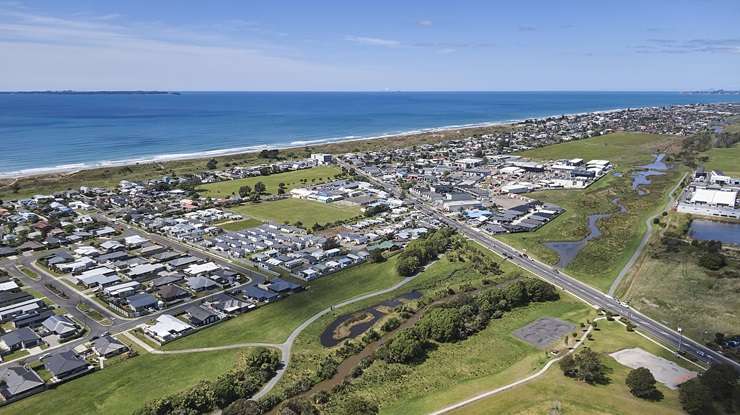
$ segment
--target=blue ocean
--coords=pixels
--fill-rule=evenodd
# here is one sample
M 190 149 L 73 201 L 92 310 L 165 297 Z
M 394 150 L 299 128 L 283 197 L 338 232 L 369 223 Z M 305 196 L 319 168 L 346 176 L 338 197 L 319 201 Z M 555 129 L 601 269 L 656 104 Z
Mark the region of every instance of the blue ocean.
M 738 96 L 684 94 L 668 92 L 242 92 L 194 92 L 162 95 L 128 94 L 88 95 L 38 94 L 0 94 L 0 174 L 40 172 L 46 169 L 100 166 L 189 155 L 219 154 L 224 150 L 255 149 L 273 146 L 297 146 L 364 137 L 370 137 L 451 126 L 511 121 L 544 116 L 636 107 L 699 103 L 740 101 Z

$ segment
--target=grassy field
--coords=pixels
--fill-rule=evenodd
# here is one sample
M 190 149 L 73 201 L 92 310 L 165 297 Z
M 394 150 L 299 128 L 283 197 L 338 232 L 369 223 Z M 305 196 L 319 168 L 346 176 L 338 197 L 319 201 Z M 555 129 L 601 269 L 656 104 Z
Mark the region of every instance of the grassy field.
M 578 240 L 588 236 L 587 216 L 598 213 L 613 213 L 611 217 L 600 220 L 597 225 L 602 232 L 600 237 L 589 242 L 573 261 L 565 269 L 569 274 L 602 290 L 606 290 L 637 247 L 646 227 L 644 221 L 656 213 L 667 201 L 668 193 L 683 175 L 684 170 L 679 168 L 671 170 L 665 176 L 651 176 L 652 184 L 640 188 L 650 191 L 642 197 L 631 188 L 631 172 L 635 167 L 652 161 L 654 152 L 663 150 L 674 144 L 675 138 L 643 134 L 612 134 L 607 136 L 555 145 L 520 153 L 531 158 L 560 158 L 573 157 L 609 159 L 624 176 L 618 177 L 609 174 L 585 190 L 555 190 L 530 193 L 526 196 L 559 205 L 566 209 L 565 213 L 536 231 L 500 236 L 501 240 L 527 252 L 546 263 L 557 264 L 558 256 L 556 252 L 545 246 L 544 242 Z M 618 199 L 628 211 L 622 214 L 612 200 Z
M 736 274 L 740 271 L 740 252 L 726 249 L 725 254 L 729 264 L 720 271 L 712 271 L 698 265 L 697 260 L 701 254 L 695 247 L 683 246 L 676 249 L 670 249 L 661 242 L 661 234 L 655 232 L 639 261 L 627 277 L 619 294 L 624 298 L 629 299 L 633 307 L 671 327 L 681 326 L 687 335 L 700 342 L 712 339 L 715 332 L 732 333 L 740 333 L 740 312 L 737 295 L 740 290 L 740 279 L 728 277 L 723 273 L 733 269 Z M 667 224 L 666 231 L 681 235 L 681 229 L 686 227 L 689 215 L 673 213 L 662 220 Z
M 280 200 L 246 204 L 231 209 L 232 211 L 241 215 L 259 220 L 294 224 L 300 221 L 304 227 L 309 228 L 317 222 L 322 225 L 340 220 L 347 220 L 358 216 L 362 213 L 358 207 L 333 204 L 329 204 L 301 199 L 290 198 Z
M 590 385 L 564 377 L 556 365 L 550 368 L 546 374 L 536 380 L 462 408 L 451 413 L 458 415 L 483 415 L 506 414 L 523 415 L 546 414 L 557 404 L 563 411 L 558 413 L 573 415 L 615 415 L 650 414 L 662 415 L 683 414 L 678 398 L 678 392 L 658 385 L 665 398 L 661 401 L 655 402 L 641 400 L 632 396 L 624 382 L 629 369 L 616 362 L 608 354 L 625 348 L 638 347 L 665 358 L 672 360 L 673 356 L 662 348 L 636 334 L 627 332 L 619 323 L 602 321 L 600 325 L 601 330 L 594 333 L 594 341 L 587 342 L 589 347 L 602 354 L 602 360 L 610 369 L 609 377 L 611 381 L 605 385 Z M 688 366 L 683 362 L 678 362 L 692 370 L 697 368 Z
M 216 225 L 226 231 L 238 231 L 244 229 L 258 226 L 264 222 L 254 219 L 246 219 L 244 220 L 237 221 L 218 224 Z
M 740 176 L 740 144 L 736 144 L 735 146 L 728 148 L 714 148 L 701 155 L 709 158 L 703 165 L 708 170 L 721 170 L 724 174 L 732 176 Z
M 437 408 L 440 404 L 454 402 L 491 386 L 509 382 L 534 370 L 543 363 L 544 354 L 511 336 L 512 331 L 544 315 L 558 316 L 573 321 L 584 321 L 592 312 L 588 307 L 565 295 L 561 301 L 549 303 L 537 304 L 508 313 L 503 319 L 492 321 L 487 329 L 465 341 L 441 345 L 429 355 L 425 362 L 415 366 L 392 365 L 376 362 L 352 387 L 350 393 L 361 395 L 381 405 L 381 413 L 398 414 L 421 414 Z M 472 269 L 469 263 L 455 262 L 443 258 L 433 264 L 413 281 L 395 292 L 341 309 L 323 317 L 307 328 L 297 339 L 290 367 L 272 394 L 277 395 L 300 379 L 314 376 L 320 361 L 334 350 L 320 346 L 319 336 L 326 326 L 338 316 L 365 308 L 413 289 L 427 293 L 467 284 L 477 285 L 483 277 Z M 497 278 L 505 279 L 525 273 L 508 263 L 502 263 L 503 276 Z
M 202 379 L 213 379 L 233 367 L 240 349 L 213 352 L 173 355 L 156 355 L 144 353 L 137 357 L 119 362 L 105 369 L 88 375 L 2 408 L 1 412 L 5 415 L 49 414 L 64 415 L 103 413 L 112 415 L 121 414 L 129 414 L 149 400 L 165 396 L 186 389 Z
M 680 139 L 674 137 L 650 134 L 632 133 L 613 133 L 607 135 L 581 140 L 577 140 L 515 153 L 522 156 L 533 159 L 547 160 L 581 158 L 586 160 L 595 159 L 603 159 L 610 160 L 619 169 L 649 163 L 656 152 L 662 152 L 679 143 Z
M 168 350 L 198 347 L 207 347 L 232 344 L 243 342 L 283 342 L 292 330 L 312 315 L 334 304 L 351 297 L 390 286 L 401 280 L 395 271 L 395 257 L 386 262 L 377 264 L 363 264 L 311 282 L 307 290 L 243 315 L 168 344 L 163 347 Z
M 254 189 L 254 185 L 258 182 L 262 182 L 266 187 L 266 193 L 271 194 L 276 194 L 280 183 L 286 184 L 286 190 L 290 190 L 294 188 L 330 181 L 334 178 L 334 176 L 341 173 L 341 169 L 334 166 L 320 166 L 314 168 L 292 171 L 264 176 L 251 177 L 242 179 L 219 182 L 202 185 L 197 189 L 203 197 L 222 198 L 229 197 L 233 194 L 238 194 L 239 188 L 246 185 Z
M 546 357 L 543 352 L 516 338 L 511 333 L 543 316 L 552 316 L 575 322 L 584 321 L 592 311 L 585 305 L 570 297 L 564 296 L 560 301 L 535 304 L 508 312 L 502 319 L 492 321 L 486 329 L 464 341 L 453 343 L 441 344 L 431 352 L 423 363 L 411 366 L 377 361 L 367 370 L 352 389 L 353 393 L 374 401 L 381 407 L 381 414 L 424 414 L 485 390 L 511 382 L 532 372 L 543 365 Z

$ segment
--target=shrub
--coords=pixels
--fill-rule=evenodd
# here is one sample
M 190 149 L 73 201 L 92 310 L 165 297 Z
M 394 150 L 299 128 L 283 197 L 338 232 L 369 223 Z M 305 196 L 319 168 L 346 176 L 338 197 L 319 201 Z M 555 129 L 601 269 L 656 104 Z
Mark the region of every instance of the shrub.
M 377 350 L 378 357 L 389 363 L 409 363 L 420 360 L 424 356 L 426 343 L 413 329 L 404 329 L 399 331 L 397 335 L 382 347 Z
M 653 375 L 647 368 L 640 367 L 630 371 L 626 378 L 625 382 L 633 395 L 639 398 L 655 400 L 661 398 L 662 396 L 661 392 L 656 387 L 656 381 Z

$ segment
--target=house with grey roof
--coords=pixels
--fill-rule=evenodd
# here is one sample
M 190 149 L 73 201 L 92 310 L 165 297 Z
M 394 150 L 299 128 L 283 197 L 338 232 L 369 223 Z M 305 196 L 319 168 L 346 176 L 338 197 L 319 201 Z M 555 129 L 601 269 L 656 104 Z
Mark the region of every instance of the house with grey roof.
M 60 339 L 66 339 L 72 337 L 78 332 L 78 328 L 74 322 L 65 316 L 61 315 L 53 315 L 42 322 L 42 326 L 51 333 L 58 335 Z
M 66 351 L 48 355 L 42 359 L 45 369 L 49 371 L 53 376 L 53 380 L 60 381 L 86 372 L 92 369 L 84 359 L 73 351 Z
M 201 276 L 191 277 L 186 279 L 186 282 L 189 288 L 197 292 L 204 291 L 215 288 L 220 286 L 216 282 L 208 278 Z
M 127 346 L 111 336 L 104 336 L 95 340 L 92 347 L 93 351 L 99 356 L 103 357 L 108 358 L 121 354 L 129 350 L 128 346 Z
M 140 293 L 127 297 L 126 300 L 129 306 L 133 311 L 138 312 L 142 312 L 152 308 L 157 308 L 158 301 L 155 297 L 148 293 Z
M 0 369 L 0 396 L 4 402 L 10 402 L 33 394 L 41 391 L 45 389 L 45 383 L 37 373 L 31 369 L 19 366 Z
M 6 352 L 11 352 L 25 348 L 31 348 L 43 343 L 41 337 L 28 327 L 24 327 L 8 332 L 0 337 L 0 345 Z
M 193 305 L 187 308 L 186 308 L 185 312 L 188 316 L 190 323 L 195 326 L 202 326 L 210 324 L 217 322 L 220 318 L 218 314 L 204 307 L 196 305 Z

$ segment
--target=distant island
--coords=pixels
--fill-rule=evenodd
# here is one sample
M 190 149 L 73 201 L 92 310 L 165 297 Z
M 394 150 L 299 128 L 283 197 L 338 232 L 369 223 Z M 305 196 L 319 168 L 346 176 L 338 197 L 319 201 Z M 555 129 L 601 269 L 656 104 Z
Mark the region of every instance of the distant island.
M 65 90 L 50 90 L 46 91 L 0 91 L 0 94 L 44 94 L 67 95 L 180 95 L 180 92 L 162 91 L 87 91 Z
M 718 89 L 715 89 L 711 90 L 690 91 L 684 92 L 687 94 L 700 94 L 707 95 L 705 94 L 714 95 L 740 95 L 740 90 L 730 90 Z

